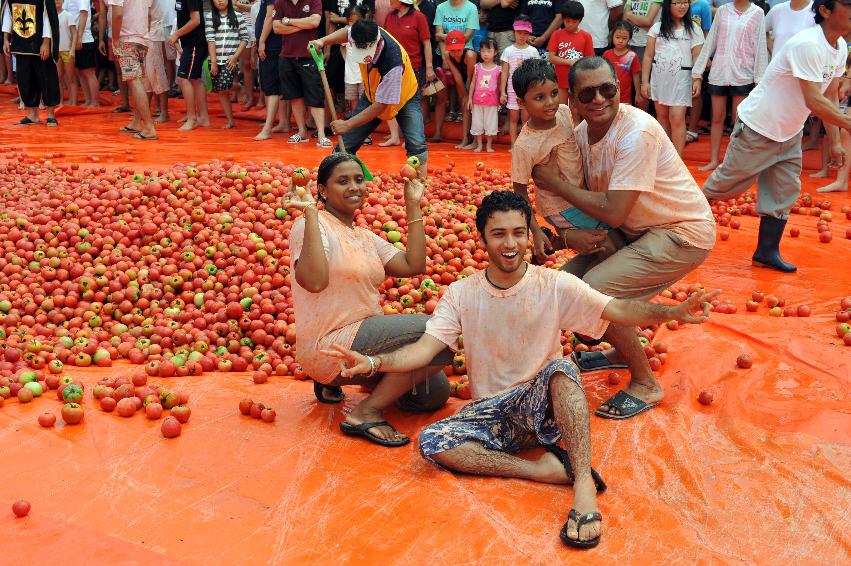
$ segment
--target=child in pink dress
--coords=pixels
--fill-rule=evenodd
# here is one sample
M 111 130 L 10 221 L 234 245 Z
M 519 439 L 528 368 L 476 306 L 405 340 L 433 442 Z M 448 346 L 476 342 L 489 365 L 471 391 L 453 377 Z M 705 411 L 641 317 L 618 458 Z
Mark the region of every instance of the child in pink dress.
M 496 43 L 491 39 L 486 39 L 481 42 L 479 55 L 482 61 L 475 65 L 473 77 L 469 91 L 468 108 L 472 111 L 471 132 L 475 139 L 474 152 L 482 152 L 482 134 L 487 136 L 486 152 L 493 152 L 492 143 L 493 137 L 498 134 L 498 118 L 500 77 L 502 69 L 494 61 L 496 54 Z

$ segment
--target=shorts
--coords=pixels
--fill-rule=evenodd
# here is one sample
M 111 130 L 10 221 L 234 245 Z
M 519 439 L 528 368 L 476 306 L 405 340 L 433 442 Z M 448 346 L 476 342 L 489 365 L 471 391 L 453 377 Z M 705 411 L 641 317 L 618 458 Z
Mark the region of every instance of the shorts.
M 83 43 L 81 49 L 75 51 L 75 67 L 78 69 L 92 69 L 96 67 L 97 61 L 97 50 L 94 42 L 89 42 L 87 43 Z
M 202 76 L 204 60 L 208 57 L 208 51 L 206 46 L 185 46 L 181 54 L 177 74 L 179 78 L 191 80 L 199 80 Z
M 279 52 L 267 52 L 266 60 L 259 60 L 258 69 L 259 67 L 259 79 L 262 90 L 265 96 L 281 96 L 281 82 L 279 72 Z
M 478 442 L 487 449 L 505 452 L 513 452 L 538 445 L 556 444 L 562 438 L 550 408 L 549 383 L 555 373 L 562 372 L 584 390 L 578 369 L 570 359 L 558 359 L 548 363 L 533 379 L 493 396 L 471 402 L 454 415 L 425 427 L 419 435 L 419 448 L 423 457 L 434 463 L 432 455 L 450 450 L 468 442 Z
M 504 50 L 514 43 L 515 39 L 513 30 L 506 30 L 508 31 L 494 32 L 489 32 L 488 36 L 495 42 L 497 53 L 497 61 Z
M 306 106 L 313 108 L 323 108 L 325 103 L 323 87 L 316 64 L 311 57 L 291 58 L 282 56 L 279 60 L 279 75 L 282 79 L 287 76 L 287 80 L 281 80 L 282 99 L 287 100 L 304 99 Z
M 414 314 L 400 314 L 398 315 L 380 315 L 369 317 L 362 322 L 352 344 L 352 350 L 369 355 L 375 355 L 392 351 L 417 341 L 424 333 L 429 316 Z M 397 405 L 404 410 L 411 412 L 431 412 L 444 406 L 449 397 L 449 382 L 444 372 L 440 371 L 424 382 L 414 387 L 397 401 Z M 375 385 L 385 376 L 381 372 L 372 377 L 356 376 L 349 378 L 338 377 L 326 385 L 350 385 L 354 384 Z M 450 348 L 445 348 L 433 358 L 428 367 L 441 367 L 451 364 L 454 356 Z
M 516 93 L 514 92 L 513 88 L 507 88 L 507 103 L 506 105 L 509 110 L 520 110 L 519 103 L 518 105 Z
M 163 41 L 165 54 L 164 52 L 165 59 L 169 61 L 173 61 L 177 60 L 178 56 L 178 49 L 176 45 L 172 45 L 167 41 Z M 164 34 L 167 40 L 173 34 L 173 30 L 172 26 L 168 26 L 164 28 Z
M 350 101 L 354 100 L 357 101 L 364 92 L 364 88 L 362 83 L 345 83 L 345 100 Z
M 213 92 L 222 92 L 230 90 L 233 86 L 234 81 L 239 71 L 238 65 L 232 69 L 229 69 L 226 65 L 222 64 L 218 66 L 218 74 L 212 77 Z
M 723 86 L 719 85 L 714 85 L 710 83 L 707 87 L 708 94 L 712 96 L 728 96 L 745 97 L 755 88 L 755 84 L 742 85 L 738 86 L 728 85 Z
M 74 57 L 71 51 L 60 51 L 59 54 L 59 62 L 64 63 L 69 63 L 74 62 Z
M 472 114 L 470 130 L 471 135 L 478 136 L 483 134 L 489 136 L 498 136 L 499 124 L 498 106 L 486 106 L 474 104 L 472 108 Z
M 145 66 L 148 48 L 141 44 L 128 42 L 119 42 L 117 53 L 123 81 L 127 82 L 138 79 L 143 79 L 145 75 Z
M 166 92 L 171 88 L 166 74 L 163 47 L 164 42 L 152 42 L 151 46 L 148 48 L 145 61 L 145 75 L 143 80 L 143 84 L 146 91 L 158 95 Z
M 619 299 L 647 300 L 674 284 L 702 264 L 711 251 L 694 247 L 680 235 L 663 228 L 653 228 L 631 241 L 627 241 L 612 255 L 602 260 L 592 255 L 577 255 L 565 264 L 561 269 L 580 278 L 596 290 Z

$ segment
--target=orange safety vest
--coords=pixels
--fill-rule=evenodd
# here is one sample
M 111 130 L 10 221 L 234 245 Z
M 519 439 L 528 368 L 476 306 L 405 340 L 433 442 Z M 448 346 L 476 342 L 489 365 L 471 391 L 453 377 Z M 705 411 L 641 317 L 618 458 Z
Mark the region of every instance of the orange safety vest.
M 375 102 L 375 93 L 385 74 L 402 64 L 404 68 L 403 72 L 399 104 L 388 105 L 379 118 L 384 121 L 393 119 L 404 105 L 416 95 L 419 85 L 408 55 L 399 42 L 383 29 L 379 28 L 380 36 L 384 41 L 382 50 L 377 60 L 367 69 L 367 64 L 359 64 L 366 97 L 371 102 Z

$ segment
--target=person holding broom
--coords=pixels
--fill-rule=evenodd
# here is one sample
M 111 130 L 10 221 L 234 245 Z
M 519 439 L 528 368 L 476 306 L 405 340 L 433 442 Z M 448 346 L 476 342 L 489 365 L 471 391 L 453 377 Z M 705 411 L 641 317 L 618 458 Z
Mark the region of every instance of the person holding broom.
M 330 126 L 336 135 L 341 136 L 346 151 L 354 155 L 380 123 L 395 118 L 405 139 L 406 154 L 410 157 L 417 157 L 420 165 L 418 171 L 421 177 L 426 176 L 428 152 L 425 140 L 423 116 L 420 107 L 420 92 L 416 74 L 405 48 L 389 34 L 372 20 L 359 20 L 349 28 L 343 28 L 312 42 L 318 52 L 328 45 L 347 43 L 347 57 L 352 57 L 359 63 L 364 89 L 353 116 L 347 120 L 333 120 Z

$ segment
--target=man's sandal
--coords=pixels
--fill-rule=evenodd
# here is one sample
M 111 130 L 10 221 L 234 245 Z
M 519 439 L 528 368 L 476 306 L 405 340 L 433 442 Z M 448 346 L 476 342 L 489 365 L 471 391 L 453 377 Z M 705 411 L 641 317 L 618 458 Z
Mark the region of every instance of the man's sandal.
M 602 515 L 598 512 L 588 513 L 580 516 L 576 509 L 571 509 L 569 513 L 568 521 L 565 522 L 560 532 L 560 539 L 567 545 L 575 548 L 588 549 L 595 547 L 600 543 L 601 535 L 591 539 L 585 540 L 573 539 L 568 536 L 568 524 L 572 519 L 576 524 L 577 534 L 582 526 L 588 523 L 596 521 L 602 521 Z
M 572 486 L 574 478 L 572 467 L 567 452 L 558 445 L 545 445 L 544 448 L 556 456 L 562 463 L 565 469 L 566 474 Z M 605 492 L 608 487 L 598 472 L 592 468 L 591 471 L 592 478 L 595 484 L 597 492 L 601 493 Z
M 583 352 L 574 352 L 571 357 L 572 360 L 577 366 L 581 372 L 589 372 L 610 369 L 623 369 L 629 367 L 625 364 L 621 363 L 614 363 L 609 360 L 603 352 L 597 351 L 593 352 L 589 351 Z
M 613 414 L 600 408 L 595 409 L 595 415 L 604 418 L 616 420 L 622 420 L 630 418 L 651 409 L 657 405 L 657 402 L 647 403 L 622 390 L 620 390 L 601 405 L 606 405 L 609 409 L 614 408 L 618 410 L 620 414 Z
M 328 386 L 318 382 L 314 381 L 313 389 L 317 400 L 322 403 L 331 404 L 339 403 L 345 399 L 345 396 L 341 386 Z M 335 399 L 330 399 L 324 395 L 329 394 L 338 397 Z

